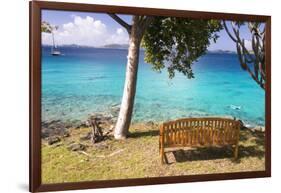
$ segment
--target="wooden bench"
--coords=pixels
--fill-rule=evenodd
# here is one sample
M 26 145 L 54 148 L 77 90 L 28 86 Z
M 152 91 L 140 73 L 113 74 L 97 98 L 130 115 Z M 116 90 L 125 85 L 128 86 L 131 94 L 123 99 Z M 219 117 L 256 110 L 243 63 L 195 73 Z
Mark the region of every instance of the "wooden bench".
M 160 127 L 159 150 L 160 151 L 161 163 L 167 163 L 167 159 L 165 155 L 165 148 L 170 148 L 181 147 L 179 148 L 188 147 L 194 147 L 223 146 L 230 145 L 234 146 L 234 158 L 237 159 L 238 155 L 239 131 L 240 133 L 241 122 L 236 120 L 225 118 L 205 117 L 203 118 L 191 118 L 179 119 L 174 121 L 164 122 Z

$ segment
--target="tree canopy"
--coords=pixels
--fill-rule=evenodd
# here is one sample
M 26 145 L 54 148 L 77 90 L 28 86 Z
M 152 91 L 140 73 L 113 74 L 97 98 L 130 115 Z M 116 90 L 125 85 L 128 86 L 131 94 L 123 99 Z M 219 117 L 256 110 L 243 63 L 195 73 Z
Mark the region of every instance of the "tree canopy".
M 145 60 L 147 63 L 152 64 L 152 68 L 157 71 L 160 71 L 166 67 L 170 78 L 175 77 L 175 70 L 183 74 L 189 78 L 194 78 L 194 75 L 191 66 L 200 56 L 206 53 L 207 48 L 213 40 L 215 43 L 218 37 L 217 32 L 223 28 L 219 20 L 199 20 L 171 17 L 155 17 L 146 30 L 142 41 L 142 45 L 145 49 Z
M 47 33 L 52 33 L 53 31 L 58 29 L 58 26 L 53 26 L 49 23 L 45 21 L 42 21 L 41 27 L 41 31 Z

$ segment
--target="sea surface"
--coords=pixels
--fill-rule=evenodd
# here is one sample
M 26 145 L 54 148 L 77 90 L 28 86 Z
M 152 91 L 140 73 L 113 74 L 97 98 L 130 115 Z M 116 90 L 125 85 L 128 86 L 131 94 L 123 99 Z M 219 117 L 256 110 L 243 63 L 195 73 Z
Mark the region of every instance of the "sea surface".
M 231 116 L 243 120 L 245 123 L 253 125 L 264 125 L 265 119 L 265 92 L 251 78 L 248 73 L 242 70 L 239 64 L 236 54 L 224 53 L 209 53 L 201 57 L 192 67 L 195 75 L 195 79 L 189 79 L 178 73 L 173 79 L 169 79 L 166 70 L 159 73 L 152 70 L 151 65 L 144 62 L 144 51 L 140 52 L 140 61 L 138 73 L 137 88 L 133 117 L 133 122 L 161 121 L 185 117 L 210 116 Z M 86 120 L 91 113 L 101 113 L 112 114 L 120 104 L 122 97 L 125 73 L 127 50 L 123 49 L 83 48 L 69 47 L 61 48 L 62 56 L 50 56 L 50 47 L 42 46 L 42 121 L 61 120 Z

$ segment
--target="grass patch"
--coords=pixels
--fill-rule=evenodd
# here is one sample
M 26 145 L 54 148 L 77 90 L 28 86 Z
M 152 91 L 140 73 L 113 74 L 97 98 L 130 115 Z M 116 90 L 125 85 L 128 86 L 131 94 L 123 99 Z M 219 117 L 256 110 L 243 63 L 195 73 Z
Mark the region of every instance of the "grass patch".
M 95 145 L 89 141 L 80 141 L 80 136 L 90 131 L 90 128 L 70 129 L 70 137 L 64 138 L 59 143 L 49 146 L 46 141 L 42 140 L 42 184 L 55 183 L 103 180 L 135 178 L 156 177 L 162 176 L 185 175 L 220 173 L 251 171 L 260 171 L 265 170 L 264 145 L 264 132 L 253 132 L 250 130 L 241 130 L 240 140 L 239 157 L 238 163 L 232 160 L 233 154 L 232 148 L 227 147 L 223 148 L 204 148 L 175 150 L 167 153 L 169 164 L 161 166 L 160 161 L 158 143 L 159 138 L 157 125 L 133 124 L 130 129 L 131 133 L 127 140 L 119 141 L 114 140 L 112 137 Z M 67 149 L 67 146 L 72 143 L 80 143 L 87 146 L 85 152 L 74 152 Z

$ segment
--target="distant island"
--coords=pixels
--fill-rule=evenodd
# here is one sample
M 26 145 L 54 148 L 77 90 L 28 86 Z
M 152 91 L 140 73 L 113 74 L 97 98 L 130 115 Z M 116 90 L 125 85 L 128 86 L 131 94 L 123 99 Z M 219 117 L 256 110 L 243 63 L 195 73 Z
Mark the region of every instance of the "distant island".
M 101 48 L 116 49 L 128 49 L 129 45 L 127 44 L 108 44 L 101 46 L 92 46 L 82 45 L 72 44 L 69 44 L 65 45 L 60 45 L 57 47 L 66 48 Z M 43 47 L 51 47 L 51 45 L 45 45 L 47 44 L 43 45 Z
M 127 44 L 108 44 L 101 46 L 90 46 L 84 45 L 70 44 L 66 44 L 64 45 L 60 45 L 57 47 L 64 48 L 95 48 L 112 49 L 128 49 L 129 45 Z M 208 50 L 207 53 L 214 54 L 236 54 L 236 51 L 226 50 L 219 49 L 217 50 Z M 51 47 L 51 45 L 43 45 L 43 47 Z M 141 48 L 142 51 L 145 49 Z
M 108 44 L 101 47 L 103 48 L 107 48 L 122 49 L 128 49 L 129 45 L 127 44 Z
M 223 54 L 236 54 L 236 51 L 227 50 L 223 50 L 220 49 L 216 50 L 208 50 L 208 53 Z

